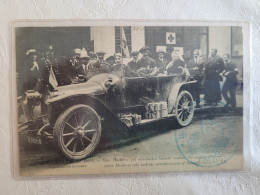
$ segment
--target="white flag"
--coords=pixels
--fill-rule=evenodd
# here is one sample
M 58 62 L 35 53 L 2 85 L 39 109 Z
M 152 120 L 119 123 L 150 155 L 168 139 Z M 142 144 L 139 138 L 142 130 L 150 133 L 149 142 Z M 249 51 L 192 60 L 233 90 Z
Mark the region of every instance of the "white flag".
M 124 56 L 125 54 L 126 58 L 130 58 L 130 54 L 128 49 L 127 42 L 125 34 L 123 27 L 121 27 L 121 48 Z
M 52 86 L 54 88 L 58 86 L 58 84 L 54 73 L 52 67 L 50 68 L 49 81 L 49 82 Z

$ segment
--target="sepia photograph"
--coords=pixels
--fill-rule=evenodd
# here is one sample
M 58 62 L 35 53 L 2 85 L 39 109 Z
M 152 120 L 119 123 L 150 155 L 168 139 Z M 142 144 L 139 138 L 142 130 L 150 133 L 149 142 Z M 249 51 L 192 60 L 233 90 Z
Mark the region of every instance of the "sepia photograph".
M 15 66 L 16 81 L 15 86 L 17 99 L 16 106 L 17 125 L 14 133 L 17 137 L 19 172 L 21 176 L 38 176 L 108 174 L 189 171 L 218 171 L 243 170 L 243 147 L 243 26 L 215 26 L 213 22 L 211 26 L 94 26 L 20 26 L 14 28 Z

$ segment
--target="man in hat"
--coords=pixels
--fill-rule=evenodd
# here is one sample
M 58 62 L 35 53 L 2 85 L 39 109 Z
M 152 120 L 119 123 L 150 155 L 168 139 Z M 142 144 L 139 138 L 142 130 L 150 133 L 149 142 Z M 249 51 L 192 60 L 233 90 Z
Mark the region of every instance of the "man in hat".
M 46 49 L 45 56 L 46 57 L 42 59 L 41 64 L 41 65 L 43 69 L 43 77 L 44 91 L 47 91 L 47 89 L 46 87 L 52 88 L 56 86 L 52 86 L 49 82 L 49 79 L 51 68 L 54 74 L 56 82 L 57 80 L 58 85 L 63 85 L 61 74 L 61 71 L 60 64 L 57 58 L 56 58 L 54 49 L 52 45 L 48 45 Z
M 169 60 L 165 59 L 165 56 L 166 52 L 162 50 L 158 50 L 157 52 L 158 58 L 156 60 L 156 64 L 159 69 L 159 72 L 164 72 L 168 63 L 168 61 Z
M 69 58 L 65 58 L 63 63 L 61 63 L 65 65 L 61 68 L 62 80 L 63 84 L 65 85 L 72 84 L 70 83 L 75 82 L 77 76 L 76 69 L 79 65 L 79 61 L 81 52 L 81 49 L 77 48 L 73 50 L 72 50 Z
M 90 78 L 88 73 L 91 66 L 90 57 L 89 57 L 87 52 L 85 48 L 83 48 L 81 52 L 79 63 L 79 65 L 76 69 L 76 72 L 79 78 L 79 82 L 85 82 Z
M 142 54 L 142 58 L 138 61 L 138 68 L 137 72 L 139 76 L 153 76 L 153 75 L 157 74 L 158 70 L 156 66 L 156 61 L 149 57 L 149 50 L 150 48 L 146 46 L 145 46 L 140 49 L 140 53 Z
M 111 67 L 115 62 L 115 57 L 113 56 L 109 56 L 106 60 L 106 61 Z
M 18 94 L 20 95 L 26 91 L 27 90 L 32 90 L 41 91 L 42 70 L 38 64 L 37 57 L 37 52 L 35 49 L 31 49 L 26 52 L 26 59 L 25 66 L 18 72 L 20 73 L 18 79 L 19 79 L 18 86 Z
M 138 51 L 134 51 L 131 53 L 132 61 L 129 62 L 125 68 L 125 76 L 128 77 L 134 77 L 138 76 L 137 72 L 136 72 L 138 69 L 138 59 L 139 53 Z
M 96 53 L 98 57 L 98 60 L 101 62 L 105 62 L 104 57 L 106 53 L 102 51 L 100 51 L 96 52 Z

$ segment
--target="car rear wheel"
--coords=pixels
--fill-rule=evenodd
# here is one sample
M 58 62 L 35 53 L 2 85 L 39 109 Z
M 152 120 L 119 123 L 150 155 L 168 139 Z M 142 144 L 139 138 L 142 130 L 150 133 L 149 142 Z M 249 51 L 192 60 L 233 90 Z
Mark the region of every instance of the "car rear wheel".
M 189 92 L 184 90 L 179 93 L 176 103 L 176 117 L 178 124 L 182 127 L 186 126 L 190 124 L 193 118 L 194 112 L 194 105 L 192 96 Z
M 59 149 L 64 155 L 67 159 L 72 160 L 80 160 L 90 156 L 94 152 L 96 148 L 99 143 L 101 135 L 101 124 L 100 119 L 97 113 L 90 107 L 86 105 L 81 104 L 75 105 L 70 107 L 61 114 L 58 118 L 55 124 L 54 129 L 54 139 L 57 144 Z

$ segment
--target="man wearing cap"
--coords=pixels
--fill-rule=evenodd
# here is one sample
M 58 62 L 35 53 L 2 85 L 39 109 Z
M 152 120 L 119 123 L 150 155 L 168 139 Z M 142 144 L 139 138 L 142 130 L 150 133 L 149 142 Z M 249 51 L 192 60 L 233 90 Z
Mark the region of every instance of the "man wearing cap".
M 76 68 L 76 72 L 79 78 L 79 82 L 86 82 L 89 78 L 90 75 L 88 73 L 91 65 L 90 58 L 88 55 L 88 54 L 84 47 L 81 52 L 79 63 L 80 65 Z
M 132 61 L 129 62 L 125 68 L 125 76 L 128 77 L 134 77 L 138 76 L 137 72 L 136 72 L 138 69 L 138 57 L 139 53 L 138 51 L 134 51 L 131 53 Z
M 113 56 L 109 56 L 105 61 L 111 66 L 115 63 L 115 57 Z
M 150 48 L 146 46 L 145 46 L 140 49 L 140 53 L 143 55 L 141 59 L 138 62 L 138 68 L 137 72 L 139 76 L 152 76 L 156 74 L 158 70 L 157 69 L 155 60 L 149 57 L 149 50 Z
M 105 62 L 104 57 L 106 53 L 102 51 L 100 51 L 96 52 L 96 53 L 98 57 L 98 60 L 101 62 Z
M 188 61 L 187 66 L 188 71 L 189 69 L 190 76 L 197 80 L 196 85 L 194 87 L 194 95 L 196 102 L 196 108 L 199 108 L 200 106 L 200 90 L 201 84 L 203 77 L 203 63 L 202 58 L 199 57 L 199 50 L 194 50 L 193 53 L 193 57 L 192 59 Z
M 165 59 L 165 56 L 166 52 L 162 50 L 158 50 L 157 52 L 158 58 L 156 60 L 156 64 L 159 69 L 160 72 L 164 72 L 166 68 L 167 63 L 168 65 L 168 61 L 169 60 Z

